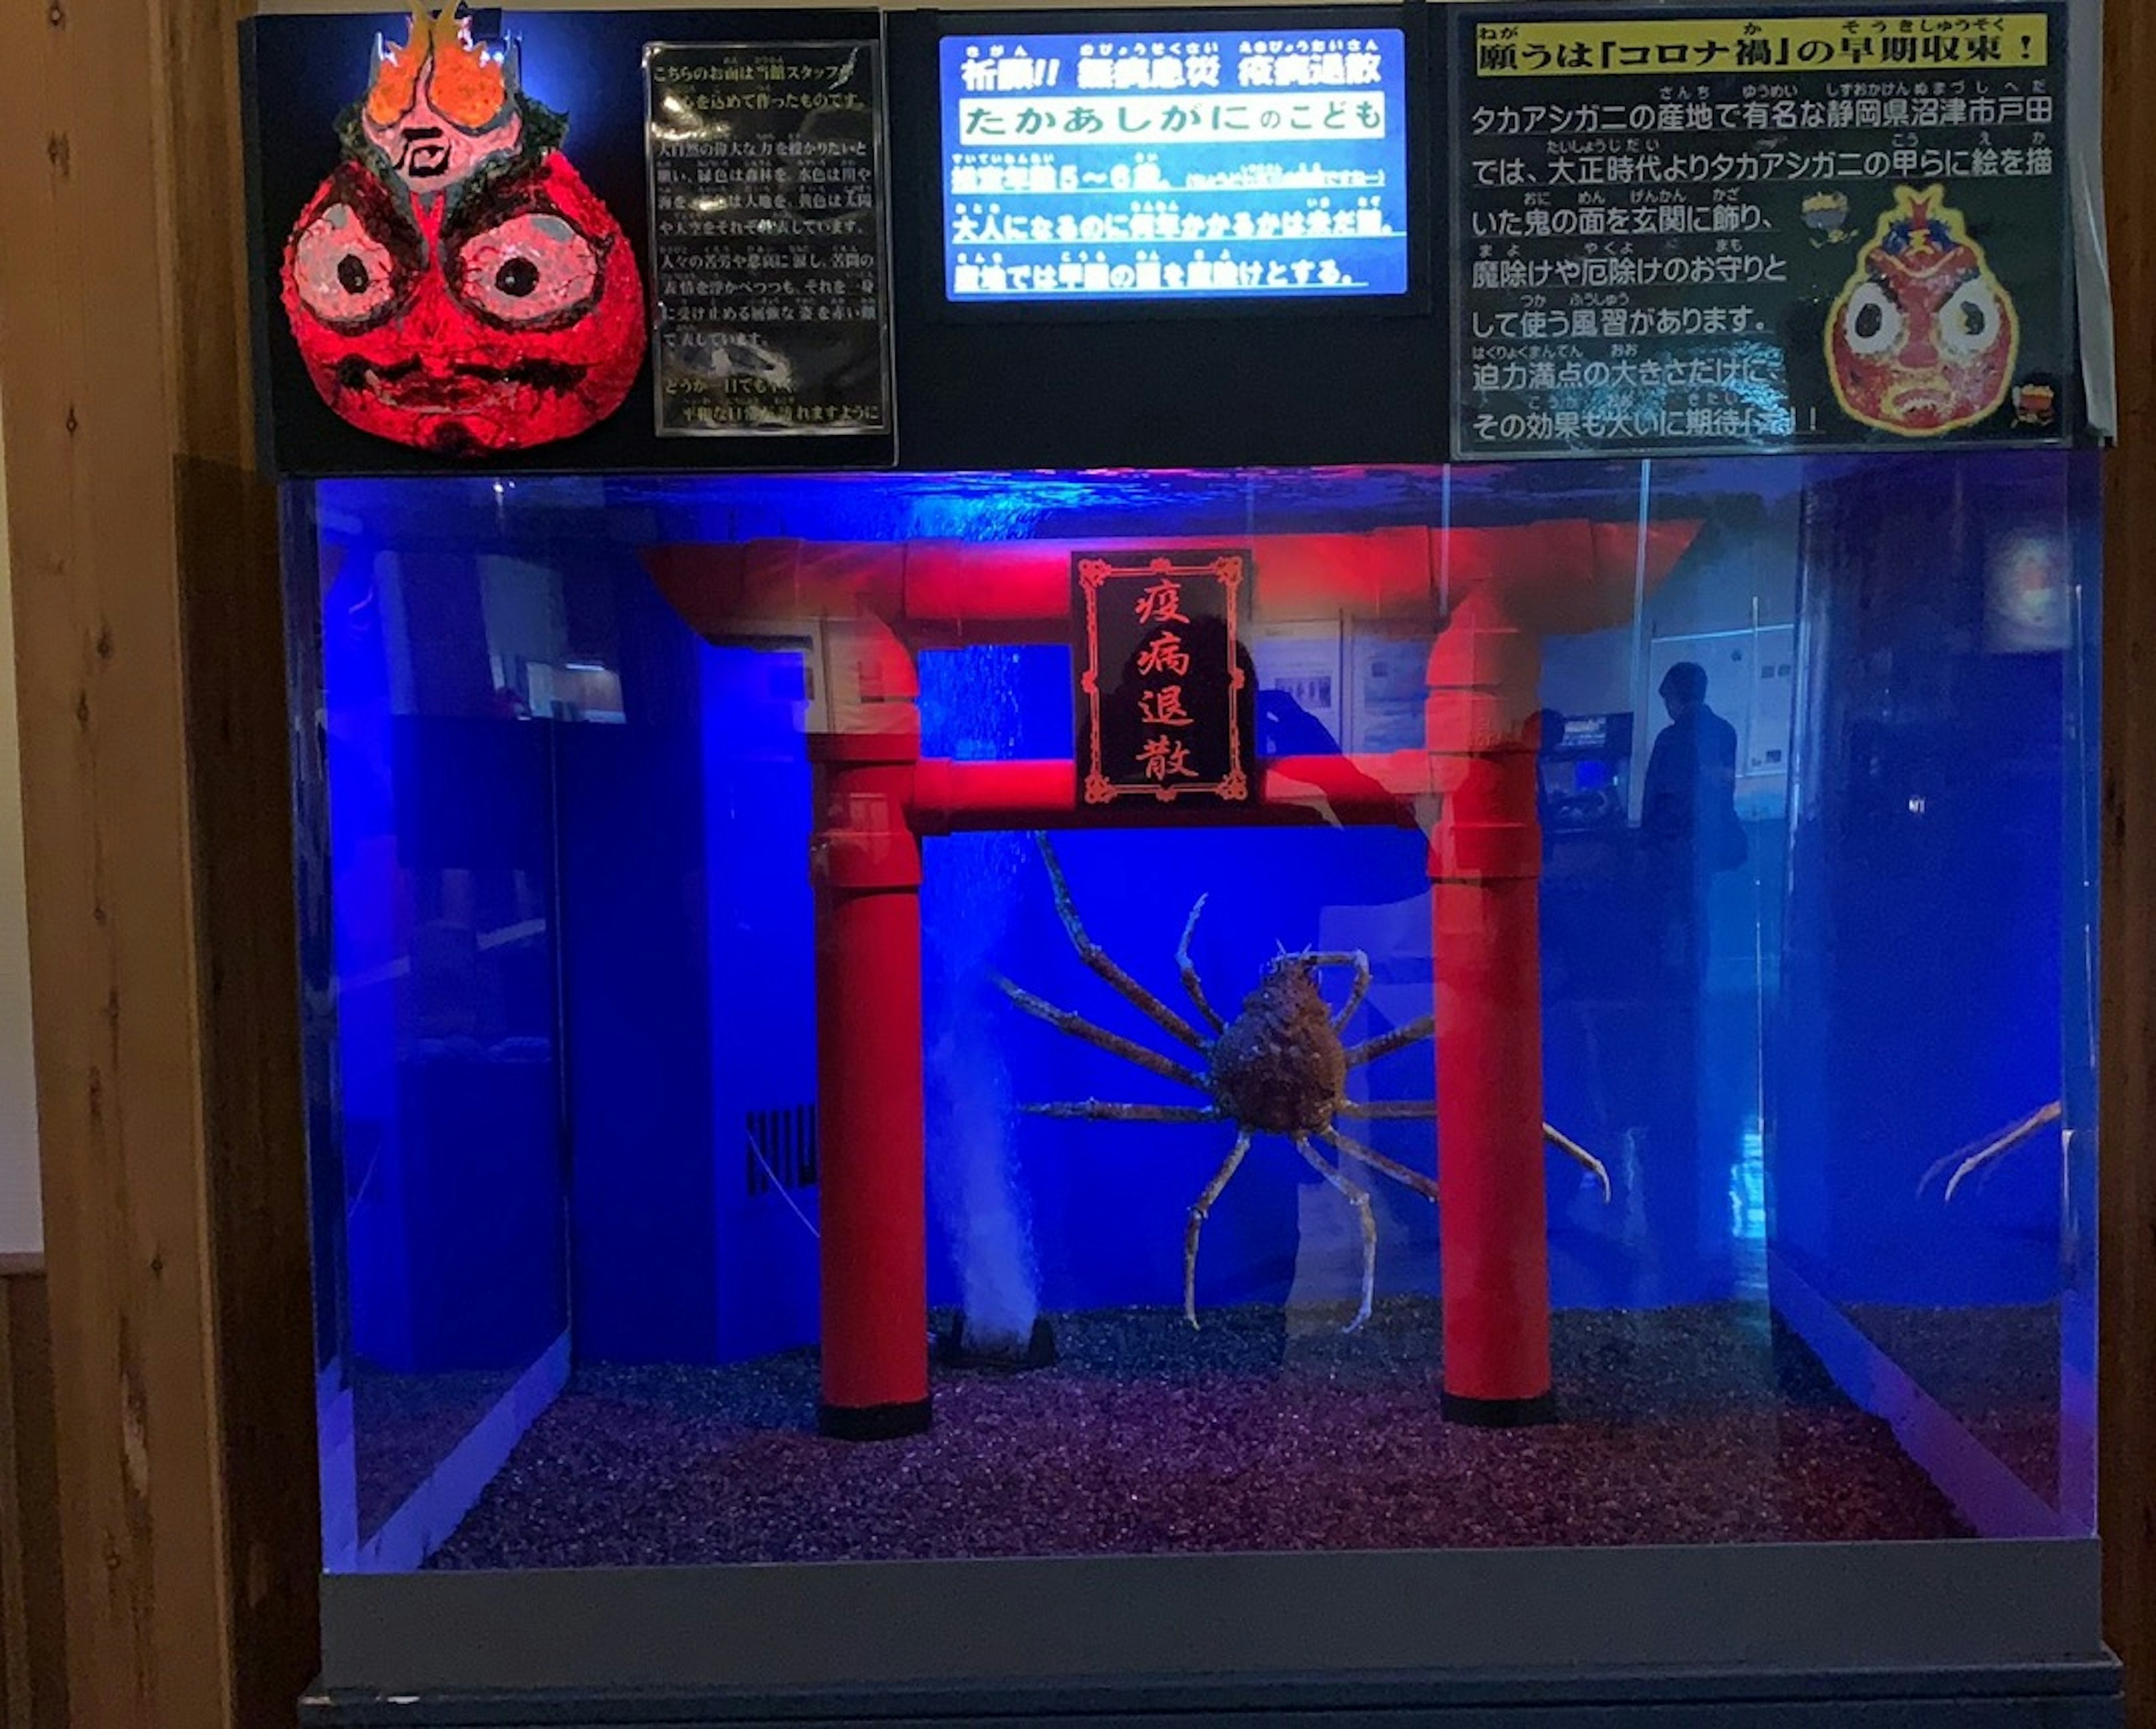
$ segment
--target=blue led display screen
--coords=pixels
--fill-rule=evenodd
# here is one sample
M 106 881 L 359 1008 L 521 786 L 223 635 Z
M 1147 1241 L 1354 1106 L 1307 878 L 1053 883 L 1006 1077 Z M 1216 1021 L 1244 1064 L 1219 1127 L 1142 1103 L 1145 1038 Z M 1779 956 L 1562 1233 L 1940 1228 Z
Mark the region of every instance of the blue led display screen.
M 1222 31 L 944 38 L 941 48 L 945 291 L 952 302 L 1166 300 L 1392 295 L 1409 291 L 1405 47 L 1401 30 L 1358 28 L 1265 35 Z

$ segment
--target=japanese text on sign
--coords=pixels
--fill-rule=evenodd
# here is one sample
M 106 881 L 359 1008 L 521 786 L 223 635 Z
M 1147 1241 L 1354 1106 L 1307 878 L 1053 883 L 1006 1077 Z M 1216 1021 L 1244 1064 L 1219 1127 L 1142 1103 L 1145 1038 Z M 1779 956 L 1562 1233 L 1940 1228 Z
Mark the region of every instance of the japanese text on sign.
M 1097 806 L 1133 796 L 1168 804 L 1185 797 L 1235 803 L 1250 797 L 1255 742 L 1245 719 L 1249 680 L 1238 620 L 1249 564 L 1246 552 L 1079 553 L 1073 557 L 1075 621 L 1079 630 L 1079 772 L 1083 801 Z
M 1456 108 L 1455 449 L 1464 459 L 1591 449 L 1612 453 L 1825 446 L 1977 436 L 2049 440 L 2061 435 L 2059 388 L 2073 351 L 2064 304 L 2065 100 L 2061 31 L 2050 11 L 1907 13 L 1754 20 L 1708 14 L 1503 22 L 1483 12 L 1463 18 Z
M 1553 77 L 1635 73 L 1657 75 L 1735 71 L 1758 73 L 1794 70 L 1901 71 L 2045 67 L 2050 59 L 2049 20 L 2041 13 L 1929 14 L 1926 13 L 1773 19 L 1713 18 L 1594 23 L 1479 23 L 1474 33 L 1474 70 L 1481 77 Z
M 946 294 L 957 301 L 1398 294 L 1408 289 L 1404 37 L 1399 29 L 1263 38 L 1235 32 L 1196 36 L 947 38 L 942 45 Z
M 1170 140 L 1189 144 L 1229 142 L 1256 133 L 1346 139 L 1383 139 L 1386 133 L 1387 110 L 1382 92 L 1356 97 L 1309 98 L 1276 93 L 1244 100 L 1214 97 L 1133 96 L 1106 101 L 1045 98 L 1015 105 L 993 100 L 965 100 L 959 106 L 959 136 L 968 142 L 1035 138 L 1103 144 L 1148 143 Z
M 889 428 L 877 49 L 868 43 L 654 45 L 646 49 L 658 427 L 660 435 L 881 433 Z

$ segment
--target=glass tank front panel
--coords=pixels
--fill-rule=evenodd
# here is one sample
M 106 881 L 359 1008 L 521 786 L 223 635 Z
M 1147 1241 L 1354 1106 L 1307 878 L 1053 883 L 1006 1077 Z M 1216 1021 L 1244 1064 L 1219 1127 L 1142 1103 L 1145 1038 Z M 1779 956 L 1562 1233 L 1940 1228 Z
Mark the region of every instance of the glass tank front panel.
M 2087 1533 L 2092 1526 L 2094 467 L 2086 456 L 2011 454 L 1300 472 L 326 482 L 287 494 L 297 642 L 322 718 L 300 777 L 319 972 L 311 981 L 326 1541 L 332 1570 L 380 1571 L 1265 1550 L 1919 1539 Z

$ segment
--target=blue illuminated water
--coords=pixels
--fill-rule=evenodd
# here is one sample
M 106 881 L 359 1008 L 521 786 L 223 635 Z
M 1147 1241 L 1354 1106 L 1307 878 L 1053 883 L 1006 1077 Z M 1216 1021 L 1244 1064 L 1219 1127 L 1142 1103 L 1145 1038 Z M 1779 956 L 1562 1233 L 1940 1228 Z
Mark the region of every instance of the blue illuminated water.
M 1943 1156 L 2061 1095 L 2082 1124 L 2089 1109 L 2087 648 L 2001 647 L 1987 632 L 1989 552 L 2086 508 L 2066 459 L 2022 456 L 1901 461 L 1552 464 L 1517 470 L 345 481 L 315 488 L 327 752 L 337 1050 L 316 1179 L 341 1209 L 339 1351 L 372 1374 L 519 1376 L 567 1339 L 578 1366 L 728 1366 L 793 1360 L 821 1337 L 819 1072 L 806 666 L 800 648 L 714 647 L 693 634 L 645 575 L 642 554 L 662 543 L 1312 536 L 1587 518 L 1633 541 L 1640 514 L 1701 524 L 1693 547 L 1636 618 L 1539 645 L 1536 700 L 1599 739 L 1630 729 L 1634 757 L 1583 757 L 1565 784 L 1633 791 L 1661 726 L 1653 670 L 1675 654 L 1716 656 L 1717 703 L 1777 754 L 1744 771 L 1748 857 L 1706 894 L 1708 962 L 1696 998 L 1657 995 L 1635 823 L 1550 839 L 1539 888 L 1543 1115 L 1611 1165 L 1613 1201 L 1558 1158 L 1547 1167 L 1551 1301 L 1559 1314 L 1736 1306 L 1761 1327 L 1796 1277 L 1850 1314 L 2046 1315 L 2088 1284 L 2087 1171 L 2051 1134 L 1945 1203 L 1919 1179 Z M 1174 1309 L 1188 1208 L 1234 1139 L 1222 1123 L 1050 1121 L 1020 1109 L 1042 1101 L 1188 1101 L 1163 1075 L 1014 1013 L 997 974 L 1148 1046 L 1159 1034 L 1073 954 L 1029 838 L 1017 832 L 927 838 L 921 890 L 931 1303 L 963 1311 L 973 1341 L 1022 1344 L 1039 1316 Z M 1435 999 L 1427 834 L 1320 823 L 1301 828 L 1077 828 L 1057 843 L 1091 935 L 1150 990 L 1176 997 L 1175 947 L 1191 903 L 1209 896 L 1193 955 L 1214 1003 L 1231 1013 L 1281 946 L 1363 946 L 1378 977 L 1355 1036 L 1472 1006 Z M 1344 1207 L 1277 1137 L 1261 1139 L 1206 1225 L 1200 1306 L 1285 1310 L 1340 1280 L 1315 1263 L 1354 1239 Z M 916 657 L 927 756 L 1068 762 L 1074 739 L 1070 653 L 1055 642 L 923 649 Z M 1324 716 L 1269 701 L 1259 741 L 1265 755 L 1388 751 L 1419 736 L 1420 701 L 1389 716 L 1357 673 L 1358 621 L 1297 617 L 1252 648 L 1261 684 L 1287 642 L 1295 688 L 1337 692 Z M 1380 1296 L 1430 1297 L 1442 1285 L 1437 1211 L 1386 1193 L 1381 1214 Z M 1357 1074 L 1358 1097 L 1427 1100 L 1437 1076 L 1426 1041 Z M 1366 1124 L 1381 1152 L 1440 1175 L 1451 1157 L 1426 1121 Z M 1768 630 L 1795 644 L 1786 690 L 1743 682 Z M 503 690 L 552 690 L 521 719 Z M 1424 664 L 1419 637 L 1385 666 Z
M 1022 1356 L 1040 1311 L 1039 1279 L 1014 1135 L 1016 1102 L 1000 1034 L 1007 1006 L 992 980 L 1009 946 L 1012 913 L 1021 902 L 1020 876 L 1034 854 L 1026 834 L 1003 832 L 948 836 L 928 843 L 929 864 L 923 885 L 925 1043 L 930 1198 L 942 1241 L 943 1272 L 952 1276 L 969 1345 L 993 1353 Z M 962 760 L 990 760 L 1015 755 L 1024 731 L 1019 680 L 1024 651 L 1004 648 L 923 656 L 921 701 L 924 748 Z

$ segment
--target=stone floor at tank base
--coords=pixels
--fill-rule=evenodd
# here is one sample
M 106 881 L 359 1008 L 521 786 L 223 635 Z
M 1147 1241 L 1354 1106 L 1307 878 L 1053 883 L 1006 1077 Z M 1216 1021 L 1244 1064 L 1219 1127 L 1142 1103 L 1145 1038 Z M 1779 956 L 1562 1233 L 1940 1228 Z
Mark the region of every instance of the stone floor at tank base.
M 1054 1362 L 1028 1375 L 938 1365 L 937 1429 L 912 1440 L 861 1448 L 814 1436 L 813 1355 L 721 1370 L 581 1372 L 426 1572 L 325 1579 L 326 1681 L 300 1710 L 303 1729 L 1015 1729 L 1033 1718 L 1059 1729 L 2119 1729 L 2119 1675 L 2094 1642 L 2094 1543 L 1981 1541 L 1798 1339 L 1755 1307 L 1558 1316 L 1564 1420 L 1544 1431 L 1455 1429 L 1429 1409 L 1440 1317 L 1435 1303 L 1394 1298 L 1357 1339 L 1254 1306 L 1211 1312 L 1198 1337 L 1165 1311 L 1056 1316 Z M 1167 1461 L 1224 1487 L 1222 1439 L 1262 1492 L 1137 1496 Z M 747 1683 L 750 1670 L 797 1677 L 925 1673 L 942 1678 L 870 1687 Z M 982 1645 L 965 1628 L 1003 1615 L 992 1680 L 957 1678 Z M 1333 1510 L 1323 1531 L 1269 1528 L 1317 1505 Z M 1447 1549 L 1376 1555 L 1387 1539 Z M 1064 1681 L 1061 1652 L 1091 1665 Z
M 1291 1316 L 1263 1304 L 1206 1310 L 1199 1333 L 1166 1307 L 1056 1316 L 1055 1363 L 1024 1375 L 937 1367 L 934 1427 L 924 1435 L 864 1448 L 815 1434 L 816 1360 L 806 1351 L 721 1367 L 597 1367 L 578 1371 L 427 1566 L 439 1572 L 1240 1552 L 1952 1539 L 1975 1534 L 1880 1420 L 1856 1407 L 1806 1347 L 1754 1304 L 1558 1313 L 1554 1333 L 1560 1421 L 1545 1428 L 1498 1432 L 1447 1422 L 1437 1395 L 1441 1321 L 1434 1300 L 1384 1297 L 1368 1328 L 1345 1338 L 1332 1311 Z

